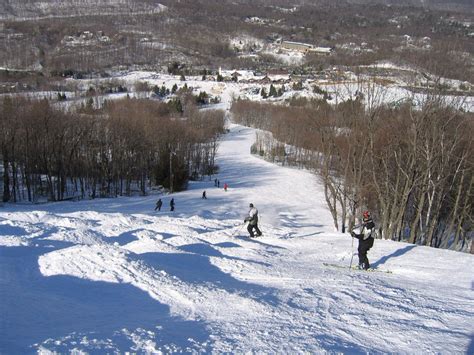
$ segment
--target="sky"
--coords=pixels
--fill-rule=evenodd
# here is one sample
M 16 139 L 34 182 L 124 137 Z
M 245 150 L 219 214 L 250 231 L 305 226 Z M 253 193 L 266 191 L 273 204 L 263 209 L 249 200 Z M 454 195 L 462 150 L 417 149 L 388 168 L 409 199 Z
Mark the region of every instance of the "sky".
M 188 190 L 172 194 L 154 192 L 146 197 L 126 197 L 29 205 L 6 204 L 0 207 L 0 354 L 55 353 L 168 353 L 175 352 L 198 353 L 341 353 L 355 354 L 395 352 L 457 354 L 474 353 L 474 255 L 378 239 L 368 255 L 375 272 L 354 271 L 348 267 L 357 262 L 357 240 L 334 230 L 321 185 L 311 172 L 270 164 L 250 154 L 250 146 L 255 139 L 254 129 L 231 124 L 220 142 L 217 160 L 219 174 L 191 184 Z M 250 239 L 243 223 L 252 202 L 259 211 L 262 237 Z M 164 203 L 161 211 L 153 210 L 159 197 Z M 168 210 L 171 197 L 177 202 L 175 212 Z M 214 179 L 219 179 L 220 187 L 214 186 Z M 208 199 L 200 198 L 205 189 Z M 227 191 L 222 188 L 225 182 L 229 187 Z

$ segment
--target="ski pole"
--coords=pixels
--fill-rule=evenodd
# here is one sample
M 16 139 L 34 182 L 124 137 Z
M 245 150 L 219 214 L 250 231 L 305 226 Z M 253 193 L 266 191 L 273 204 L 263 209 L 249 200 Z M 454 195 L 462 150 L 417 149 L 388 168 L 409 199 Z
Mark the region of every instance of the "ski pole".
M 352 269 L 352 265 L 354 253 L 353 251 L 354 237 L 352 236 L 352 232 L 351 234 L 351 240 L 352 238 L 351 247 L 351 258 L 350 265 L 349 269 Z
M 238 233 L 240 232 L 243 226 L 244 226 L 246 222 L 243 222 L 242 226 L 241 224 L 240 227 L 235 231 L 233 232 L 235 233 L 232 233 L 231 237 L 233 237 Z

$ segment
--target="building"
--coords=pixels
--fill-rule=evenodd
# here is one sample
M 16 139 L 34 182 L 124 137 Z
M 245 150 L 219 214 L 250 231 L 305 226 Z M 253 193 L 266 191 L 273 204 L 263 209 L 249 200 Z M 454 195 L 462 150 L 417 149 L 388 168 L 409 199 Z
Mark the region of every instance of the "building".
M 317 54 L 325 55 L 329 55 L 333 52 L 333 48 L 329 47 L 313 47 L 310 51 Z
M 283 49 L 290 50 L 298 51 L 304 53 L 306 53 L 315 47 L 313 45 L 299 42 L 285 41 L 284 40 L 281 44 L 281 48 Z
M 317 47 L 313 46 L 315 45 L 298 42 L 287 41 L 283 41 L 281 44 L 281 48 L 283 49 L 297 51 L 306 54 L 310 52 L 321 54 L 328 55 L 332 53 L 333 49 L 329 47 Z

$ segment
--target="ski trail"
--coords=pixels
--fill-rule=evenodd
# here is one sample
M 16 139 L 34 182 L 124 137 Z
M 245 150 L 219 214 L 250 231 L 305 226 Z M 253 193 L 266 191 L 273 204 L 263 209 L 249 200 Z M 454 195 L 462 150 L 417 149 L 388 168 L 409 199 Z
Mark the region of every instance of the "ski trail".
M 176 212 L 153 212 L 156 196 L 61 203 L 38 206 L 12 206 L 0 211 L 0 285 L 2 304 L 7 326 L 1 327 L 3 344 L 16 344 L 9 353 L 25 353 L 32 349 L 44 352 L 107 352 L 274 353 L 464 353 L 471 339 L 474 302 L 471 289 L 473 260 L 470 255 L 379 240 L 369 254 L 370 261 L 382 269 L 392 270 L 393 274 L 350 272 L 324 267 L 323 263 L 348 264 L 354 249 L 349 236 L 334 232 L 319 183 L 310 172 L 270 164 L 250 154 L 254 130 L 233 125 L 221 143 L 218 156 L 219 174 L 214 177 L 230 186 L 228 191 L 213 186 L 213 180 L 191 182 L 188 190 L 170 195 L 160 195 L 166 202 L 173 196 L 177 204 Z M 249 240 L 244 222 L 250 201 L 259 209 L 262 237 Z M 208 200 L 200 199 L 203 188 L 208 192 Z
M 250 148 L 255 139 L 255 130 L 237 125 L 230 125 L 230 132 L 220 144 L 217 159 L 220 170 L 219 177 L 222 185 L 226 181 L 230 187 L 228 193 L 232 194 L 231 209 L 239 210 L 241 216 L 245 214 L 249 203 L 254 203 L 258 209 L 261 222 L 277 226 L 293 229 L 290 233 L 294 234 L 298 233 L 303 234 L 311 232 L 333 232 L 332 218 L 328 210 L 325 206 L 323 190 L 315 175 L 307 171 L 286 167 L 275 169 L 275 165 L 250 154 Z M 233 217 L 237 217 L 236 213 Z

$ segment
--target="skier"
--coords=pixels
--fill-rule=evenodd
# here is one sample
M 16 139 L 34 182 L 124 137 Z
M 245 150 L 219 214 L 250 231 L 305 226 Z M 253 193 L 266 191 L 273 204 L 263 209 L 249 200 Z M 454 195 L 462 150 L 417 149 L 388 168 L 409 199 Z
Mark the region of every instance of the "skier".
M 228 184 L 226 182 L 224 185 L 224 189 L 226 192 L 228 188 Z
M 363 221 L 361 226 L 362 228 L 359 235 L 353 231 L 351 232 L 351 236 L 359 240 L 358 248 L 359 268 L 366 270 L 370 268 L 369 261 L 367 257 L 367 252 L 371 249 L 374 244 L 373 232 L 375 229 L 375 225 L 370 215 L 370 211 L 363 211 Z
M 250 235 L 250 239 L 254 237 L 254 233 L 253 230 L 255 229 L 257 236 L 261 236 L 262 234 L 258 227 L 258 210 L 254 207 L 253 203 L 250 203 L 249 208 L 250 208 L 249 212 L 249 216 L 244 219 L 244 222 L 249 222 L 247 228 L 248 231 Z
M 170 211 L 174 211 L 175 204 L 174 199 L 173 197 L 170 202 Z
M 158 211 L 161 211 L 162 203 L 161 197 L 156 203 L 155 212 L 158 208 Z
M 206 193 L 205 189 L 202 194 L 202 199 L 207 199 Z

